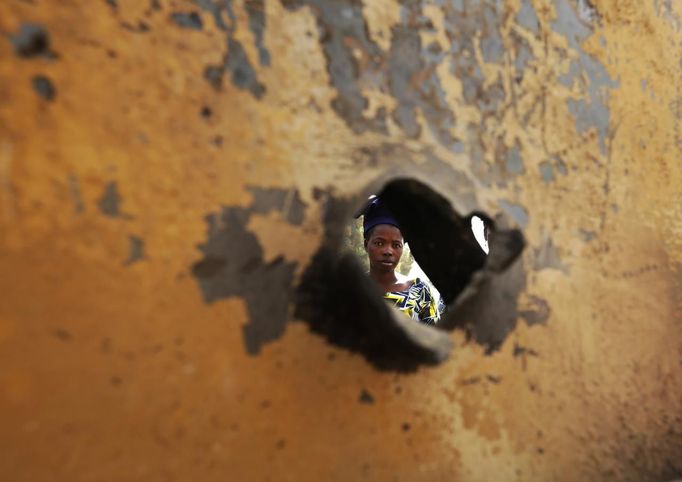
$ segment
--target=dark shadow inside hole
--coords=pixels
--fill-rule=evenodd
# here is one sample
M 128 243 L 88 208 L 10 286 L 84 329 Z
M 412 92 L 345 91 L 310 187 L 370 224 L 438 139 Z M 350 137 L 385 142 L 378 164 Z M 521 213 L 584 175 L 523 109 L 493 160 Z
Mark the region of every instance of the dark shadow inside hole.
M 378 368 L 405 371 L 415 370 L 419 365 L 438 363 L 446 358 L 452 345 L 447 333 L 412 320 L 386 303 L 379 288 L 365 272 L 356 254 L 345 251 L 342 246 L 346 227 L 354 210 L 366 200 L 353 202 L 328 196 L 325 208 L 325 240 L 298 285 L 295 316 L 307 322 L 313 331 L 326 337 L 331 343 L 361 354 Z M 492 220 L 481 212 L 461 216 L 452 207 L 449 201 L 426 185 L 413 179 L 398 179 L 388 183 L 378 194 L 398 220 L 405 240 L 410 246 L 414 258 L 440 292 L 445 302 L 453 307 L 453 314 L 440 328 L 450 329 L 457 326 L 455 314 L 460 312 L 460 301 L 475 298 L 472 279 L 480 285 L 484 275 L 503 271 L 516 259 L 523 249 L 523 236 L 516 230 L 498 230 Z M 486 255 L 473 234 L 470 221 L 475 214 L 489 226 L 490 256 Z
M 400 224 L 402 233 L 416 261 L 439 291 L 446 304 L 452 303 L 470 281 L 473 273 L 483 268 L 486 262 L 486 254 L 475 237 L 471 227 L 471 216 L 462 217 L 453 209 L 448 200 L 425 185 L 412 179 L 391 181 L 378 195 L 387 205 Z M 486 216 L 478 214 L 488 224 L 492 226 L 492 221 Z

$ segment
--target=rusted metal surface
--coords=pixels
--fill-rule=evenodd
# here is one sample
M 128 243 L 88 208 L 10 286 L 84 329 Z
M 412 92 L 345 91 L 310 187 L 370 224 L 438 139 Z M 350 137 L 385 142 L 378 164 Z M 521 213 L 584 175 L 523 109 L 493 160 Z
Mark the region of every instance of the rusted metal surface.
M 6 0 L 0 4 L 0 360 L 0 477 L 4 480 L 542 480 L 667 480 L 681 474 L 682 446 L 682 192 L 681 119 L 682 6 L 670 0 L 365 1 L 41 1 Z M 333 251 L 345 219 L 363 198 L 394 178 L 418 179 L 446 199 L 461 217 L 478 210 L 523 233 L 528 247 L 509 269 L 481 284 L 440 339 L 455 345 L 447 361 L 436 365 L 379 366 L 361 342 L 341 342 L 315 324 L 297 319 L 297 289 L 320 247 Z

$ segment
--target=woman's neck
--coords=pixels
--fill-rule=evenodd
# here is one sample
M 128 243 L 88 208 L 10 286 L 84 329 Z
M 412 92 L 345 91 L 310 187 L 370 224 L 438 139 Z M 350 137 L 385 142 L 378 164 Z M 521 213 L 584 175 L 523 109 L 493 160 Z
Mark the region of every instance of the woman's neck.
M 399 281 L 394 270 L 388 271 L 382 271 L 370 270 L 370 276 L 382 289 L 385 292 L 391 291 L 391 288 L 395 286 Z

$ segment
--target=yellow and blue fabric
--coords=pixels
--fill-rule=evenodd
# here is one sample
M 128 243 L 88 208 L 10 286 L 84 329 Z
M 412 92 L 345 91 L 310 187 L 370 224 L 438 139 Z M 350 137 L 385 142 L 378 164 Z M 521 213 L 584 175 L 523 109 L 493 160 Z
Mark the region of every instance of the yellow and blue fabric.
M 384 294 L 384 299 L 394 304 L 396 308 L 403 312 L 414 320 L 429 325 L 435 325 L 440 319 L 440 314 L 441 310 L 438 301 L 433 295 L 427 284 L 418 278 L 416 278 L 413 283 L 407 290 L 395 292 L 388 292 Z

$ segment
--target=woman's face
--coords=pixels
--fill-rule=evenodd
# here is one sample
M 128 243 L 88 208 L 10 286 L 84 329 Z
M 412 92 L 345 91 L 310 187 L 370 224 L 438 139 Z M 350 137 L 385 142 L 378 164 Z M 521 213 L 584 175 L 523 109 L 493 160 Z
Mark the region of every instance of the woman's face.
M 403 251 L 403 237 L 399 229 L 393 225 L 381 224 L 373 228 L 367 241 L 366 250 L 367 250 L 370 264 L 370 269 L 374 271 L 394 271 L 399 262 Z

